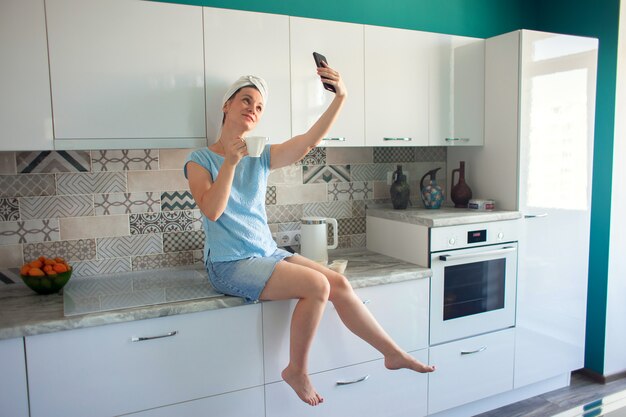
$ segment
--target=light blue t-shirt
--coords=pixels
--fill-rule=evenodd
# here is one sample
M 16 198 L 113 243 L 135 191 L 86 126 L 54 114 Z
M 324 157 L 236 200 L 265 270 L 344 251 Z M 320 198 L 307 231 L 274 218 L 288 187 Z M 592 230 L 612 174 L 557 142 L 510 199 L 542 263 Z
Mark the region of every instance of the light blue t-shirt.
M 209 259 L 213 262 L 231 261 L 253 257 L 263 257 L 270 256 L 278 247 L 272 238 L 267 221 L 265 209 L 265 200 L 267 181 L 270 170 L 270 145 L 266 145 L 261 156 L 257 158 L 246 156 L 242 158 L 236 167 L 230 194 L 226 208 L 220 217 L 215 221 L 210 221 L 206 216 L 202 215 L 205 236 L 204 259 Z M 192 161 L 204 167 L 211 175 L 213 182 L 217 179 L 219 170 L 225 159 L 207 148 L 194 151 L 190 154 L 185 162 L 184 173 L 187 178 L 187 163 Z

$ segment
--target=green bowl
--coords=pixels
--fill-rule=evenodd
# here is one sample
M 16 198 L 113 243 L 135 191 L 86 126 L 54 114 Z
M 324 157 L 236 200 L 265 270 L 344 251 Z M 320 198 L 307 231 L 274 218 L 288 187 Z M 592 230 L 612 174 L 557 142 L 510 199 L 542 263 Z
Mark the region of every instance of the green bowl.
M 36 276 L 30 276 L 20 275 L 21 278 L 26 285 L 34 291 L 42 295 L 58 293 L 70 279 L 72 272 L 72 268 L 69 271 L 57 274 L 56 276 L 44 276 L 40 277 Z

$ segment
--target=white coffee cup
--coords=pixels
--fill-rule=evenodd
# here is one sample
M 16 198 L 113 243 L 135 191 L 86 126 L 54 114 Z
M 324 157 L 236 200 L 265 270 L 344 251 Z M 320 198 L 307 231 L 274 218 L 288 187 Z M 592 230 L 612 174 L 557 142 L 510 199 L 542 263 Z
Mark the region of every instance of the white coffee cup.
M 244 138 L 246 144 L 248 153 L 250 157 L 260 157 L 262 153 L 266 143 L 269 139 L 268 137 L 258 136 L 248 136 Z

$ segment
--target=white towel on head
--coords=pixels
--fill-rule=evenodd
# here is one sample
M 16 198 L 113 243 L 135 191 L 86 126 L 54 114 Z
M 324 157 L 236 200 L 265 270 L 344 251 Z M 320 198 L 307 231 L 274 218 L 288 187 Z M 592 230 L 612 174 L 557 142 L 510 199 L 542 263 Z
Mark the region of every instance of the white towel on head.
M 222 106 L 228 101 L 235 92 L 244 87 L 253 86 L 257 88 L 261 95 L 265 104 L 267 104 L 268 94 L 268 90 L 266 82 L 262 78 L 252 75 L 247 75 L 241 77 L 230 86 L 223 97 Z

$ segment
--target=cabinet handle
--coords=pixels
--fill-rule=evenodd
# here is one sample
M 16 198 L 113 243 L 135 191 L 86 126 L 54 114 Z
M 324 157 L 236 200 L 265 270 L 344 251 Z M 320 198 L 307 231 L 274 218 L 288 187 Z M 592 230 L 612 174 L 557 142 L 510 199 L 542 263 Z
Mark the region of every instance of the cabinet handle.
M 448 142 L 469 142 L 470 140 L 470 138 L 445 138 L 445 141 Z
M 479 353 L 484 351 L 488 348 L 486 346 L 482 346 L 482 347 L 476 350 L 472 351 L 461 351 L 461 355 L 467 355 Z
M 346 140 L 345 137 L 327 137 L 323 138 L 323 141 L 344 141 Z
M 370 377 L 370 375 L 366 375 L 362 377 L 354 380 L 348 381 L 338 381 L 337 380 L 336 385 L 340 386 L 353 384 L 365 381 L 366 380 Z
M 524 218 L 536 218 L 547 217 L 548 215 L 548 213 L 543 213 L 539 214 L 526 214 L 525 213 Z
M 412 141 L 412 138 L 410 137 L 385 137 L 384 136 L 383 141 Z
M 174 336 L 178 334 L 178 331 L 172 331 L 170 332 L 162 335 L 145 337 L 132 337 L 131 340 L 133 342 L 138 342 L 156 339 L 170 337 Z

